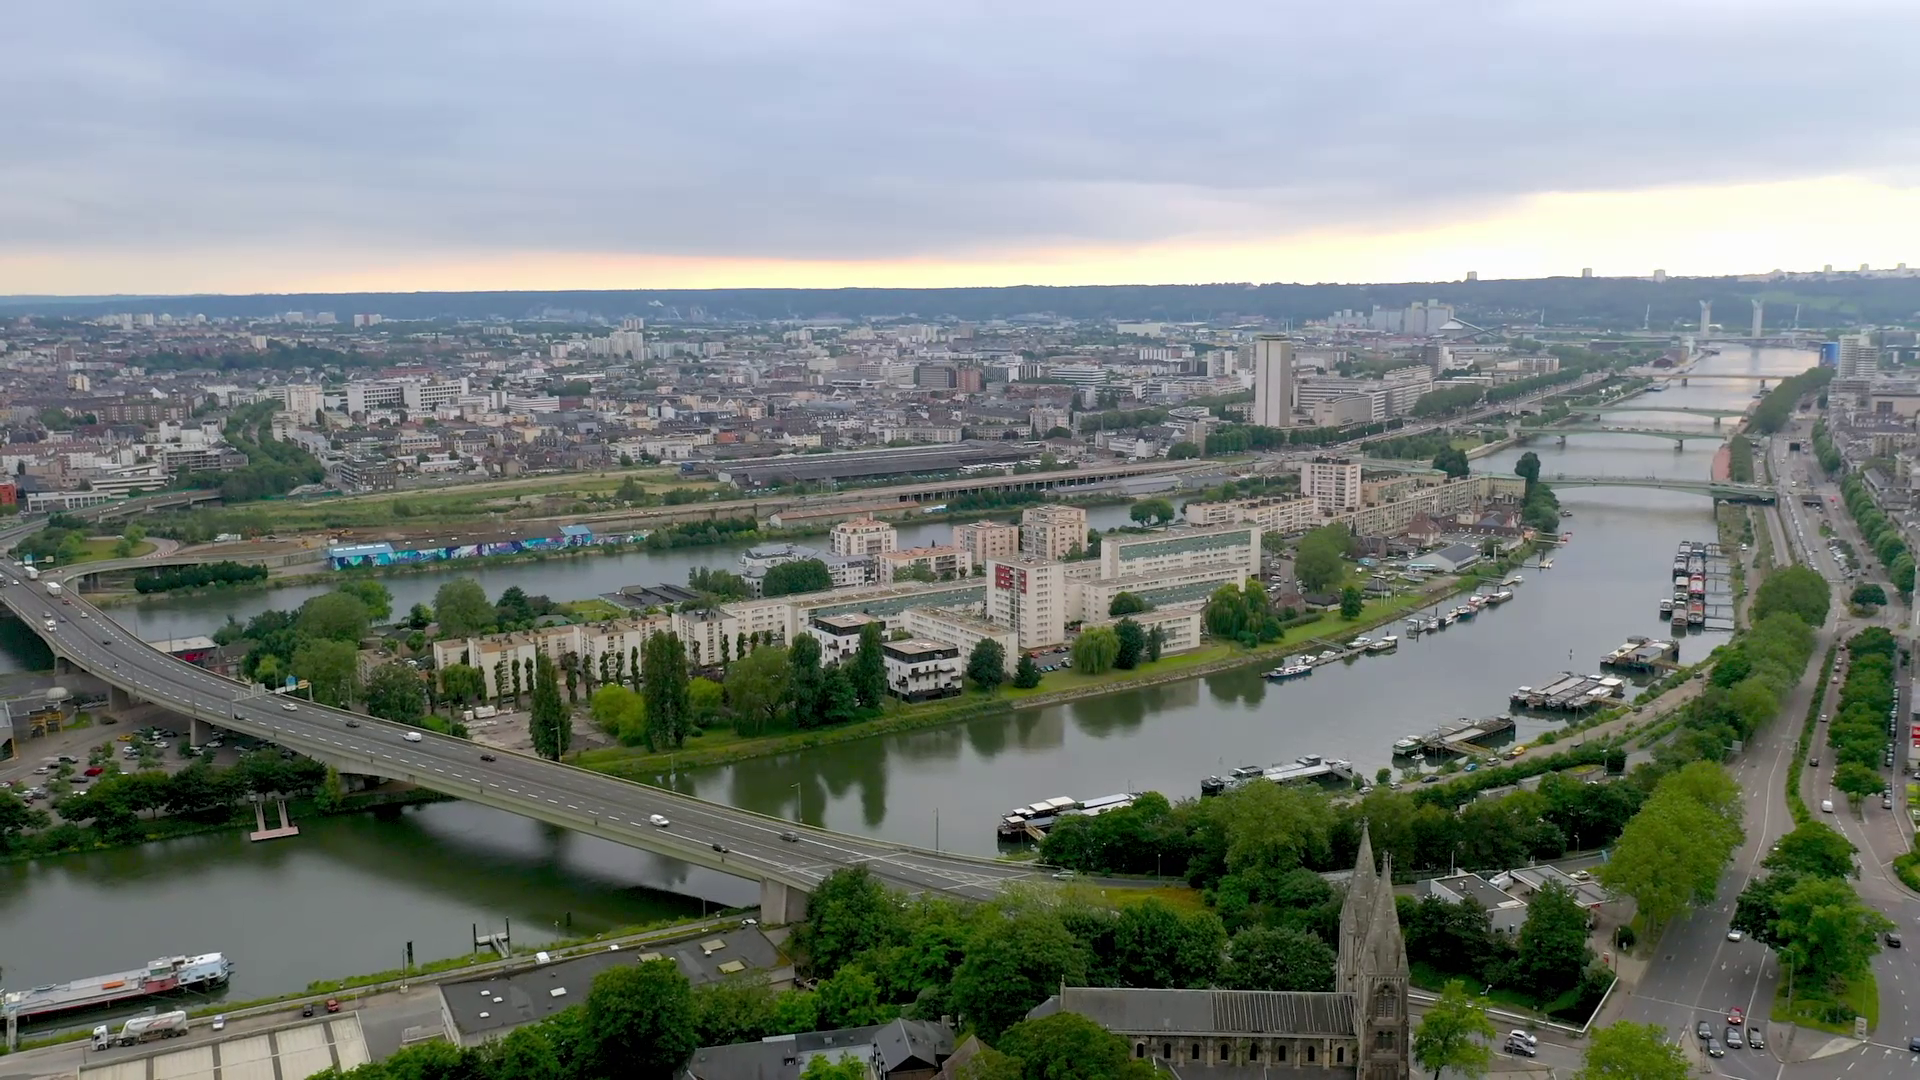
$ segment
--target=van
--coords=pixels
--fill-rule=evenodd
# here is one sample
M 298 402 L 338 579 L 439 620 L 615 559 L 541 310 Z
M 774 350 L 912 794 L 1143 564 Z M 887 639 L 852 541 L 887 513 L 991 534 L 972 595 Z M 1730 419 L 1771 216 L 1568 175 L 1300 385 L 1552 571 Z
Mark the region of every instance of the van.
M 1834 808 L 1831 799 L 1823 799 L 1820 804 L 1820 808 L 1823 813 L 1834 813 Z

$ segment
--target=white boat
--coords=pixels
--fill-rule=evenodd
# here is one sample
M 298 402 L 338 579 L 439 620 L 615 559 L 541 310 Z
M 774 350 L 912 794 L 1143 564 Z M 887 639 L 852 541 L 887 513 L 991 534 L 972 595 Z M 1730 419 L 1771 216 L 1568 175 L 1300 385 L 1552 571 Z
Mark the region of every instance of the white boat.
M 1426 739 L 1422 736 L 1407 736 L 1395 741 L 1392 747 L 1394 754 L 1401 756 L 1411 755 L 1423 747 Z
M 1368 644 L 1365 649 L 1370 653 L 1381 653 L 1391 651 L 1397 648 L 1399 639 L 1394 635 L 1388 634 L 1379 639 Z
M 1522 575 L 1516 573 L 1508 576 L 1500 583 L 1504 586 L 1511 586 L 1523 583 L 1525 579 Z

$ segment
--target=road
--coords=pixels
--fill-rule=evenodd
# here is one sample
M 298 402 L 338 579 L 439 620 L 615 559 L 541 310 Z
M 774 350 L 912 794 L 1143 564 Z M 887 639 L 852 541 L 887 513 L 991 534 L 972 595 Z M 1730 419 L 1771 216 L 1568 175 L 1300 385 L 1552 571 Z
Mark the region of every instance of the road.
M 106 681 L 143 698 L 230 730 L 261 738 L 354 772 L 397 779 L 570 827 L 752 880 L 775 882 L 805 892 L 838 867 L 865 866 L 888 885 L 914 892 L 939 892 L 970 899 L 990 899 L 1011 881 L 1045 878 L 1047 872 L 1035 866 L 918 849 L 800 825 L 561 764 L 497 749 L 486 762 L 472 742 L 283 697 L 226 679 L 156 650 L 69 591 L 56 599 L 39 583 L 24 580 L 0 588 L 0 600 L 62 656 Z M 34 523 L 0 532 L 0 550 L 39 526 Z M 652 814 L 668 819 L 667 828 L 649 824 Z M 785 921 L 781 912 L 767 911 L 768 921 Z M 8 578 L 23 572 L 9 565 Z

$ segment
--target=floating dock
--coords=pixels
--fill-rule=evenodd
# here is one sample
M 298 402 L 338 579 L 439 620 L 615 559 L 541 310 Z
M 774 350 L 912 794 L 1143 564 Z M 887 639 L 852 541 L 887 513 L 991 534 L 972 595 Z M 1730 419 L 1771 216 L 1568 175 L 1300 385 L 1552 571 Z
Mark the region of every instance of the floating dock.
M 1478 744 L 1512 732 L 1517 724 L 1508 713 L 1477 720 L 1463 718 L 1453 725 L 1445 726 L 1425 736 L 1409 737 L 1418 740 L 1417 747 L 1405 750 L 1401 749 L 1411 740 L 1403 739 L 1394 744 L 1395 753 L 1401 756 L 1411 756 L 1414 750 L 1429 756 L 1470 755 L 1479 750 Z
M 1291 763 L 1262 766 L 1244 766 L 1236 769 L 1226 777 L 1216 776 L 1208 777 L 1201 785 L 1201 795 L 1214 795 L 1260 780 L 1283 784 L 1289 783 L 1330 781 L 1350 784 L 1354 776 L 1353 764 L 1349 761 L 1324 759 L 1319 755 L 1302 755 Z
M 1601 667 L 1636 672 L 1648 672 L 1668 670 L 1678 666 L 1679 643 L 1669 640 L 1657 640 L 1638 635 L 1628 637 L 1622 645 L 1600 659 Z
M 1514 706 L 1538 710 L 1576 712 L 1617 700 L 1622 694 L 1626 682 L 1618 677 L 1590 675 L 1563 672 L 1548 683 L 1539 687 L 1523 686 L 1516 689 L 1510 697 Z
M 234 966 L 220 952 L 189 956 L 161 957 L 150 962 L 145 968 L 80 979 L 65 983 L 36 986 L 26 991 L 8 992 L 0 1000 L 0 1011 L 12 1013 L 22 1020 L 80 1010 L 103 1007 L 175 991 L 204 989 L 225 984 L 230 979 Z

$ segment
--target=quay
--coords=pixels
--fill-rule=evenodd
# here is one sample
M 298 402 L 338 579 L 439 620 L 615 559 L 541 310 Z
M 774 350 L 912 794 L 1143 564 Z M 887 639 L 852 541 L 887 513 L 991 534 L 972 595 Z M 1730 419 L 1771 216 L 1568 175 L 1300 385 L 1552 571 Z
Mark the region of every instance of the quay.
M 1541 687 L 1521 686 L 1512 693 L 1511 700 L 1515 706 L 1539 710 L 1577 712 L 1621 697 L 1625 682 L 1619 678 L 1562 672 L 1559 676 Z
M 1679 647 L 1677 641 L 1652 639 L 1639 635 L 1627 637 L 1623 644 L 1600 659 L 1601 667 L 1636 672 L 1648 672 L 1668 670 L 1678 667 Z

